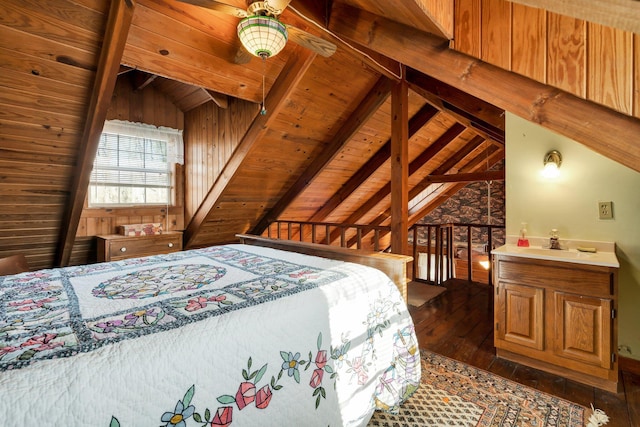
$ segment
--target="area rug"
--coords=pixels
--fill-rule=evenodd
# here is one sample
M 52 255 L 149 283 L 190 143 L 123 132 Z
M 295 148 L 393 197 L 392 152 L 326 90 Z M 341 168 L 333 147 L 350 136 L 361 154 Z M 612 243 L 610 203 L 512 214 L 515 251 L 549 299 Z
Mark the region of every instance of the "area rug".
M 584 407 L 509 380 L 488 372 L 422 349 L 422 376 L 420 388 L 401 407 L 399 414 L 395 415 L 377 411 L 369 423 L 369 427 L 442 426 L 477 426 L 568 427 L 585 426 L 592 411 Z
M 409 282 L 407 286 L 407 296 L 408 304 L 418 308 L 447 290 L 444 286 L 438 286 L 430 285 L 418 282 Z

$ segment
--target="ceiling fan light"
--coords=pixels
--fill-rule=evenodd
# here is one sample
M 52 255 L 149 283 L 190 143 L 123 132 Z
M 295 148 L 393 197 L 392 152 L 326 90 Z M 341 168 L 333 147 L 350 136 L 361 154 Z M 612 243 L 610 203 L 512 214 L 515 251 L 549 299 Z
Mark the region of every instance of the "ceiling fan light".
M 277 55 L 284 47 L 288 38 L 287 28 L 275 18 L 267 16 L 250 16 L 240 21 L 237 27 L 237 33 L 244 47 L 252 54 L 262 58 L 266 58 Z

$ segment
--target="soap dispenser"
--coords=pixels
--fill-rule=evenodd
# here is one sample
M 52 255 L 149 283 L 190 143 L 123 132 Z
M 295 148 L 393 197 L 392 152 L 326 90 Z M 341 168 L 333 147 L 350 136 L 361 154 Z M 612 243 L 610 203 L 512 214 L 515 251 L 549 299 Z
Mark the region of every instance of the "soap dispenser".
M 521 223 L 521 227 L 519 237 L 517 242 L 517 246 L 520 247 L 529 247 L 529 242 L 526 236 L 528 231 L 527 230 L 527 223 Z

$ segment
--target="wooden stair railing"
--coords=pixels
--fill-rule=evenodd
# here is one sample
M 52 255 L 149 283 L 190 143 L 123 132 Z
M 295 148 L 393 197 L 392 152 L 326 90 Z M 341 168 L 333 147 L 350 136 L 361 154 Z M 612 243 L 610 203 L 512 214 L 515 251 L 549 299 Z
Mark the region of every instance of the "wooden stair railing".
M 338 229 L 340 236 L 340 247 L 353 247 L 347 243 L 354 236 L 356 240 L 355 245 L 356 249 L 371 249 L 377 252 L 382 251 L 387 248 L 381 248 L 380 237 L 381 231 L 390 232 L 391 228 L 387 226 L 379 226 L 356 224 L 298 221 L 293 221 L 277 220 L 268 225 L 266 232 L 268 237 L 273 238 L 292 240 L 297 240 L 304 242 L 330 244 L 331 239 L 327 238 Z M 364 236 L 374 233 L 370 244 L 365 244 Z
M 414 224 L 410 229 L 413 240 L 413 255 L 414 259 L 413 272 L 413 280 L 440 285 L 445 281 L 454 277 L 473 281 L 484 282 L 484 280 L 474 275 L 474 265 L 479 263 L 474 258 L 473 246 L 477 244 L 483 247 L 482 253 L 486 254 L 486 263 L 482 267 L 486 275 L 486 283 L 492 286 L 491 263 L 490 251 L 496 246 L 496 242 L 500 245 L 504 243 L 504 235 L 494 236 L 494 232 L 505 229 L 504 225 L 477 224 L 471 223 L 449 223 L 447 224 Z M 426 274 L 419 275 L 420 252 L 427 256 Z M 466 278 L 460 270 L 455 268 L 456 263 L 466 263 Z M 466 247 L 466 257 L 456 257 L 456 250 Z M 480 238 L 474 241 L 473 234 L 474 229 L 478 231 Z M 460 248 L 455 247 L 460 244 Z
M 411 239 L 413 262 L 410 280 L 437 285 L 441 285 L 447 280 L 458 276 L 454 265 L 464 259 L 455 257 L 457 235 L 460 243 L 467 246 L 466 257 L 467 268 L 466 281 L 483 281 L 475 277 L 473 269 L 474 262 L 472 248 L 474 244 L 473 229 L 483 230 L 479 234 L 486 237 L 486 241 L 474 242 L 483 246 L 488 260 L 490 251 L 494 246 L 494 231 L 504 229 L 504 225 L 497 225 L 462 223 L 449 223 L 445 224 L 414 224 L 409 230 Z M 321 222 L 277 220 L 269 224 L 264 234 L 271 238 L 331 245 L 333 241 L 331 236 L 340 233 L 339 243 L 340 247 L 381 251 L 388 251 L 388 245 L 383 244 L 384 236 L 388 236 L 390 232 L 389 226 Z M 490 261 L 486 267 L 488 285 L 492 284 Z M 426 256 L 425 266 L 420 264 L 423 256 Z M 499 236 L 499 244 L 503 244 L 503 236 Z M 424 271 L 420 271 L 421 267 L 426 267 Z

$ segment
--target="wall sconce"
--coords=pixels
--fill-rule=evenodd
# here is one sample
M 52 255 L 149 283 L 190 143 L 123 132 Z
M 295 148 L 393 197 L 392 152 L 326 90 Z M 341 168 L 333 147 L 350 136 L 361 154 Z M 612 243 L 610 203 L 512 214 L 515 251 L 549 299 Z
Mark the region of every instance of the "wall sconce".
M 562 158 L 561 153 L 556 150 L 553 150 L 546 153 L 543 160 L 544 168 L 542 172 L 542 175 L 547 178 L 555 178 L 559 177 L 559 168 L 562 162 Z

